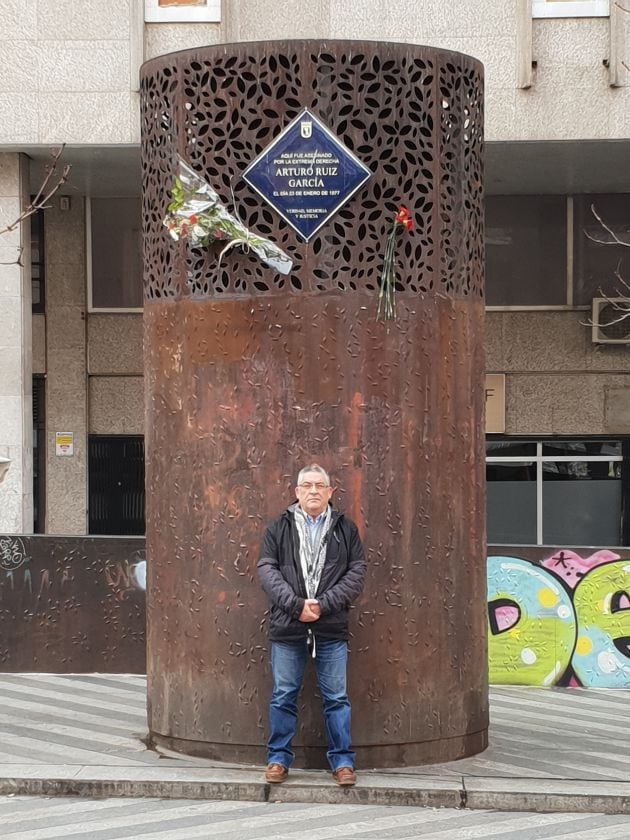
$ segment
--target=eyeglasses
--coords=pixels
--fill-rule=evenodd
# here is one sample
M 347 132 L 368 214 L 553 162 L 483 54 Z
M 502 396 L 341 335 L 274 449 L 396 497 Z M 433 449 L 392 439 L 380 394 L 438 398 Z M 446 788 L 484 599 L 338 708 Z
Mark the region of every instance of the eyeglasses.
M 330 485 L 327 485 L 321 482 L 304 482 L 298 485 L 300 489 L 307 490 L 314 489 L 318 491 L 322 491 L 325 489 L 329 488 Z

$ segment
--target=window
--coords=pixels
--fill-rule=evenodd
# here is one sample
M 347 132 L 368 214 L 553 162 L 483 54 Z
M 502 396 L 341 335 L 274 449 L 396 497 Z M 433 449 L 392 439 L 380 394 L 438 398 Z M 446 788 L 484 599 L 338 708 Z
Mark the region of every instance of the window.
M 593 297 L 612 296 L 618 293 L 630 297 L 630 290 L 626 289 L 616 276 L 618 271 L 627 283 L 630 278 L 630 249 L 626 246 L 615 243 L 615 237 L 630 244 L 630 194 L 577 196 L 574 200 L 575 234 L 575 290 L 574 297 L 576 305 L 590 305 Z M 595 216 L 592 207 L 612 233 L 607 232 Z
M 88 252 L 89 256 L 88 282 L 89 306 L 90 311 L 111 311 L 138 310 L 142 308 L 142 265 L 141 198 L 92 198 L 87 201 Z
M 88 534 L 115 535 L 143 535 L 145 530 L 144 440 L 142 436 L 112 436 L 90 435 L 88 454 Z
M 535 441 L 503 439 L 487 441 L 487 481 L 488 543 L 510 545 L 519 544 L 613 546 L 624 545 L 628 540 L 628 525 L 623 513 L 625 500 L 624 483 L 628 470 L 625 465 L 630 451 L 630 441 L 592 440 L 557 440 Z
M 486 305 L 491 306 L 560 306 L 567 304 L 567 264 L 566 255 L 567 225 L 566 196 L 488 196 L 486 203 Z
M 610 5 L 609 0 L 532 0 L 532 17 L 537 18 L 589 17 L 609 16 L 610 12 Z
M 593 298 L 620 295 L 630 298 L 630 292 L 619 278 L 630 283 L 630 194 L 588 195 L 570 196 L 521 195 L 489 196 L 486 202 L 486 305 L 492 307 L 590 308 Z M 593 213 L 593 208 L 600 218 L 600 222 Z
M 31 232 L 30 243 L 32 302 L 32 313 L 43 313 L 45 309 L 45 301 L 44 268 L 45 264 L 44 251 L 44 210 L 39 210 L 30 216 L 30 228 Z

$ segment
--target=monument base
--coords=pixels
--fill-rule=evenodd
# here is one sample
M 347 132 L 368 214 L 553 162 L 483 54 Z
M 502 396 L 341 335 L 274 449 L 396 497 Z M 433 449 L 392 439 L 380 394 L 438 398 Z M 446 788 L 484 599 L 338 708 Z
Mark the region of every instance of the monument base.
M 488 747 L 488 734 L 486 729 L 450 738 L 429 741 L 382 745 L 353 745 L 357 758 L 357 767 L 365 769 L 380 768 L 409 767 L 458 760 L 481 752 Z M 263 745 L 221 744 L 177 738 L 150 733 L 148 741 L 149 745 L 158 751 L 174 752 L 188 756 L 240 764 L 261 765 L 266 764 L 266 749 Z M 325 748 L 318 746 L 295 746 L 295 767 L 307 769 L 328 769 Z

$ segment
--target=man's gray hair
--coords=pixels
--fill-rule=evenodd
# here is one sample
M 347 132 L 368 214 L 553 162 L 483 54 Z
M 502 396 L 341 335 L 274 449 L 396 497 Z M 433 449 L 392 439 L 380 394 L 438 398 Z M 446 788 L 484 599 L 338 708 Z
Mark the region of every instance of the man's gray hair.
M 311 472 L 316 472 L 322 475 L 326 482 L 327 486 L 330 486 L 330 479 L 328 474 L 324 468 L 317 464 L 311 464 L 301 469 L 298 475 L 297 482 L 298 487 L 303 480 L 306 473 Z

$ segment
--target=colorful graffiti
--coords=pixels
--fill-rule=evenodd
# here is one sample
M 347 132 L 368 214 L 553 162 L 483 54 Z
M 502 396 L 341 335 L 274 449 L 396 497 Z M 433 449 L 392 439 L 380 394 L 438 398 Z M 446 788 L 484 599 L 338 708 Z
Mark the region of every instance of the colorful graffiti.
M 584 558 L 573 550 L 562 549 L 538 562 L 514 556 L 492 555 L 488 559 L 489 678 L 493 684 L 553 685 L 617 688 L 630 688 L 630 561 L 609 550 L 598 551 Z

